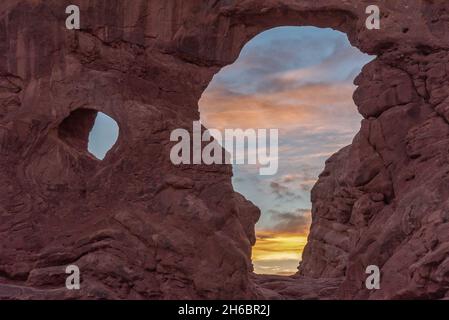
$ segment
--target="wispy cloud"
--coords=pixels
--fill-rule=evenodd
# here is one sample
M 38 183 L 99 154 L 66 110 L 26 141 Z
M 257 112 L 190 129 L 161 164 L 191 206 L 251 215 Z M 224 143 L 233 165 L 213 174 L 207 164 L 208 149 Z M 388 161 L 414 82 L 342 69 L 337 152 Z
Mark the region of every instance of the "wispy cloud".
M 287 187 L 277 182 L 272 181 L 270 184 L 270 187 L 274 194 L 276 194 L 279 199 L 287 198 L 291 198 L 300 197 L 299 195 L 295 195 L 295 193 L 293 192 Z
M 316 183 L 317 179 L 316 175 L 314 175 L 311 173 L 317 170 L 310 169 L 308 170 L 303 170 L 300 174 L 294 173 L 287 174 L 281 177 L 281 179 L 282 183 L 287 184 L 290 188 L 294 188 L 298 186 L 304 191 L 310 191 L 313 185 Z
M 308 85 L 284 91 L 264 94 L 229 94 L 223 88 L 215 88 L 202 97 L 201 102 L 202 122 L 208 127 L 221 129 L 228 128 L 279 128 L 285 131 L 300 128 L 311 132 L 325 129 L 327 125 L 335 122 L 335 117 L 343 119 L 351 114 L 355 115 L 356 109 L 351 97 L 355 87 L 351 84 L 343 83 L 337 84 L 322 84 Z
M 271 209 L 270 211 L 274 224 L 270 231 L 281 233 L 290 233 L 306 235 L 310 227 L 311 221 L 311 214 L 309 209 L 299 209 L 290 212 L 286 211 L 280 211 Z
M 223 86 L 234 92 L 245 93 L 263 93 L 280 91 L 301 84 L 343 81 L 347 80 L 352 81 L 356 73 L 360 72 L 360 67 L 369 61 L 370 57 L 362 54 L 350 45 L 346 36 L 342 33 L 328 29 L 286 27 L 273 29 L 261 34 L 252 40 L 244 47 L 238 60 L 232 65 L 225 68 L 214 78 L 213 85 Z

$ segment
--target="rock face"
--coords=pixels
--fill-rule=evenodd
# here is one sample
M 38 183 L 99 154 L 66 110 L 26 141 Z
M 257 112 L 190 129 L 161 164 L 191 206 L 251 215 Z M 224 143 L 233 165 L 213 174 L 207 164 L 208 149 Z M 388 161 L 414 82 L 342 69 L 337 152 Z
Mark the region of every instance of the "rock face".
M 396 1 L 381 3 L 381 30 L 367 30 L 365 9 L 372 1 L 356 0 L 301 1 L 291 0 L 141 0 L 76 0 L 81 10 L 81 30 L 66 30 L 65 0 L 3 0 L 0 5 L 0 229 L 0 298 L 174 299 L 181 298 L 348 298 L 449 298 L 449 19 L 449 4 L 434 0 Z M 361 50 L 377 56 L 357 78 L 354 99 L 365 120 L 353 143 L 330 158 L 313 191 L 313 225 L 298 275 L 284 278 L 253 276 L 250 257 L 259 210 L 232 189 L 230 166 L 174 165 L 170 162 L 170 132 L 177 128 L 191 129 L 191 122 L 199 119 L 197 102 L 215 73 L 235 60 L 244 44 L 252 37 L 268 28 L 285 25 L 308 25 L 333 28 L 347 33 L 352 44 Z M 102 162 L 87 153 L 87 137 L 97 110 L 112 116 L 121 127 L 118 142 Z M 65 288 L 65 266 L 75 264 L 81 269 L 82 290 L 70 291 Z M 367 290 L 365 284 L 367 265 L 379 265 L 381 272 L 381 290 Z

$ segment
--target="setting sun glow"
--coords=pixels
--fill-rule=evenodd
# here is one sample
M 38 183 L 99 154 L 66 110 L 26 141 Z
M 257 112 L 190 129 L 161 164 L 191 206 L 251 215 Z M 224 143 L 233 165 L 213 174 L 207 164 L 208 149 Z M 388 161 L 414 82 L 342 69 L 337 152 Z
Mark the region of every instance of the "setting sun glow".
M 266 273 L 284 275 L 290 275 L 297 272 L 298 263 L 301 259 L 302 253 L 307 241 L 307 234 L 277 233 L 269 231 L 259 231 L 257 234 L 257 240 L 256 244 L 253 248 L 253 253 L 252 257 L 254 264 L 255 272 L 259 274 Z

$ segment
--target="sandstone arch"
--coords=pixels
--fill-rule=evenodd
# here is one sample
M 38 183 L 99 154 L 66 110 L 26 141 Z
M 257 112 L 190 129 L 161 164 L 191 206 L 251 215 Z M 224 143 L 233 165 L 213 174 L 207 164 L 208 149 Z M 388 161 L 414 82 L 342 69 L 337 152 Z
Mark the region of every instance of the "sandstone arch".
M 0 4 L 0 53 L 6 58 L 0 60 L 0 157 L 2 190 L 0 194 L 0 297 L 77 298 L 243 298 L 266 297 L 279 294 L 286 298 L 327 297 L 337 294 L 344 298 L 448 298 L 449 253 L 447 224 L 447 154 L 449 132 L 447 107 L 448 23 L 443 16 L 449 5 L 428 1 L 397 1 L 381 4 L 382 26 L 378 32 L 364 28 L 366 1 L 295 1 L 291 0 L 203 1 L 111 1 L 108 8 L 104 2 L 92 0 L 79 1 L 81 12 L 81 31 L 65 30 L 65 6 L 58 0 L 42 1 L 9 0 Z M 295 289 L 295 294 L 285 294 L 280 285 L 256 280 L 250 274 L 250 251 L 258 210 L 234 193 L 230 182 L 231 170 L 225 166 L 208 167 L 198 166 L 173 167 L 169 161 L 169 131 L 179 127 L 190 128 L 191 122 L 198 119 L 197 101 L 214 74 L 223 66 L 232 62 L 246 41 L 267 28 L 286 24 L 331 27 L 347 33 L 352 44 L 378 58 L 366 67 L 356 81 L 359 87 L 354 96 L 360 112 L 366 119 L 352 145 L 331 157 L 313 192 L 314 218 L 310 242 L 301 269 L 301 281 L 294 279 L 282 283 Z M 86 105 L 94 105 L 112 115 L 120 124 L 122 137 L 113 155 L 99 168 L 90 161 L 66 152 L 51 133 L 58 123 L 73 110 Z M 366 263 L 380 265 L 383 275 L 382 290 L 368 292 L 361 287 Z M 63 287 L 65 265 L 77 263 L 83 276 L 82 290 L 70 293 Z

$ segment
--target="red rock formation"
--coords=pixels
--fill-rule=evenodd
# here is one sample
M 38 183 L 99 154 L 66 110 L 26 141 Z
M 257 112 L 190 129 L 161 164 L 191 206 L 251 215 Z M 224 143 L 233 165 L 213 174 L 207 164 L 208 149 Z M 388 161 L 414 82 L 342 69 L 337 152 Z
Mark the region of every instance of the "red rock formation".
M 368 30 L 365 25 L 367 1 L 226 0 L 179 0 L 77 1 L 81 9 L 81 31 L 65 29 L 65 2 L 58 0 L 5 0 L 0 3 L 0 179 L 0 298 L 128 298 L 139 299 L 188 298 L 425 298 L 449 298 L 448 163 L 449 134 L 448 79 L 449 22 L 446 18 L 449 4 L 429 0 L 411 1 L 399 0 L 381 4 L 381 30 Z M 171 129 L 182 127 L 190 130 L 192 121 L 199 119 L 197 102 L 213 75 L 236 58 L 243 45 L 262 30 L 281 25 L 307 25 L 330 27 L 346 32 L 353 45 L 379 58 L 367 65 L 356 81 L 359 87 L 353 97 L 365 120 L 353 143 L 330 158 L 313 191 L 313 225 L 299 275 L 286 278 L 252 277 L 250 255 L 259 210 L 232 189 L 230 166 L 173 166 L 169 159 Z M 95 159 L 86 151 L 86 133 L 97 110 L 114 117 L 121 129 L 118 142 L 102 162 Z M 78 292 L 65 289 L 65 267 L 71 263 L 80 266 L 83 287 Z M 364 289 L 366 265 L 377 264 L 382 270 L 381 290 Z

